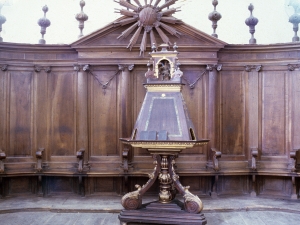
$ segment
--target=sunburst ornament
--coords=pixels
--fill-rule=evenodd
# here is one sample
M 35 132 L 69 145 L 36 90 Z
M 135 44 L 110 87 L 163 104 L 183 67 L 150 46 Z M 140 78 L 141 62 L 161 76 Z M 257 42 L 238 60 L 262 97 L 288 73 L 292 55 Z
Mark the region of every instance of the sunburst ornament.
M 130 27 L 123 31 L 121 35 L 117 39 L 127 38 L 131 34 L 135 29 L 135 31 L 127 47 L 131 50 L 133 46 L 137 43 L 139 37 L 143 29 L 143 35 L 142 40 L 140 44 L 140 55 L 143 55 L 146 49 L 147 41 L 147 37 L 149 33 L 151 44 L 157 46 L 154 32 L 156 31 L 163 42 L 169 45 L 172 45 L 168 37 L 163 30 L 177 37 L 178 37 L 182 34 L 173 27 L 169 25 L 174 24 L 178 24 L 182 23 L 182 21 L 173 17 L 173 14 L 179 11 L 178 8 L 168 8 L 179 0 L 169 0 L 164 3 L 163 2 L 160 6 L 161 0 L 156 0 L 154 4 L 152 4 L 154 0 L 150 0 L 148 4 L 148 0 L 144 0 L 144 5 L 141 4 L 139 0 L 134 0 L 135 5 L 125 0 L 114 1 L 127 8 L 128 9 L 116 9 L 116 12 L 121 14 L 126 17 L 114 23 L 122 26 L 133 23 Z

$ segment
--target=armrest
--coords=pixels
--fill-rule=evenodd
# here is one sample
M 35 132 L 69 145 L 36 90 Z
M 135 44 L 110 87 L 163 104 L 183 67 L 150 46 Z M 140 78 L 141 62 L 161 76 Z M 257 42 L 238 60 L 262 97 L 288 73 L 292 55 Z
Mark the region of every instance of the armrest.
M 257 166 L 256 159 L 258 155 L 258 149 L 254 148 L 252 149 L 251 150 L 252 161 L 251 168 L 252 170 L 256 170 L 257 168 Z
M 3 162 L 6 158 L 6 153 L 1 150 L 0 151 L 0 173 L 3 173 L 5 169 L 4 166 L 4 162 Z
M 37 152 L 36 150 L 37 165 L 37 168 L 36 168 L 38 172 L 41 172 L 42 170 L 42 163 L 43 153 L 45 149 L 43 148 L 39 148 Z
M 84 155 L 85 149 L 79 149 L 81 150 L 77 151 L 76 156 L 78 159 L 78 172 L 82 172 L 83 171 Z
M 300 151 L 300 149 L 294 149 L 294 150 L 290 152 L 290 157 L 293 161 L 292 163 L 291 172 L 296 172 L 297 162 L 298 164 L 297 159 L 297 152 Z
M 219 158 L 221 158 L 222 153 L 215 148 L 212 148 L 211 150 L 213 153 L 213 168 L 215 171 L 219 171 L 220 170 L 219 165 Z

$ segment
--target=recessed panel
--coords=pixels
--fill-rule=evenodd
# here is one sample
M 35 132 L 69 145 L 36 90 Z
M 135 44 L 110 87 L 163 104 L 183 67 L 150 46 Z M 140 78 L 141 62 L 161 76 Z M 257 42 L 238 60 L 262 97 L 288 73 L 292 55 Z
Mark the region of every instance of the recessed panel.
M 9 110 L 9 133 L 9 143 L 8 156 L 31 156 L 32 144 L 32 108 L 33 101 L 32 96 L 32 81 L 33 77 L 32 73 L 13 72 L 10 76 L 10 91 L 9 95 L 10 99 Z
M 263 108 L 262 117 L 262 154 L 270 156 L 281 155 L 285 153 L 285 108 L 287 107 L 285 104 L 285 77 L 284 73 L 280 73 L 266 72 L 263 76 L 263 89 L 262 110 Z

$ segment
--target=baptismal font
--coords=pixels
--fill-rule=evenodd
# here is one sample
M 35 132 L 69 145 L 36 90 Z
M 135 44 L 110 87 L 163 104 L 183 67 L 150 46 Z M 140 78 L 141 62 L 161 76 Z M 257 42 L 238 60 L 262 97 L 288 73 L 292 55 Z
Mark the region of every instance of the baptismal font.
M 202 212 L 203 205 L 199 197 L 193 194 L 189 190 L 189 186 L 184 187 L 180 182 L 179 177 L 174 170 L 175 160 L 182 150 L 196 146 L 207 144 L 209 140 L 205 139 L 197 139 L 194 126 L 188 114 L 186 105 L 181 92 L 184 85 L 181 81 L 183 73 L 180 69 L 180 64 L 178 58 L 178 53 L 176 44 L 174 44 L 173 51 L 168 51 L 168 44 L 162 44 L 160 52 L 156 50 L 154 43 L 152 47 L 151 58 L 147 64 L 148 70 L 145 75 L 147 79 L 145 86 L 147 92 L 130 138 L 119 138 L 125 144 L 146 149 L 153 157 L 155 166 L 153 171 L 149 176 L 148 182 L 144 186 L 136 185 L 137 190 L 124 195 L 122 199 L 122 205 L 125 209 L 120 213 L 119 218 L 122 225 L 129 224 L 206 224 L 207 222 Z M 154 183 L 157 178 L 160 182 L 160 189 L 158 201 L 146 204 L 142 204 L 142 198 L 145 193 Z M 177 191 L 183 196 L 184 201 L 183 203 L 175 198 Z

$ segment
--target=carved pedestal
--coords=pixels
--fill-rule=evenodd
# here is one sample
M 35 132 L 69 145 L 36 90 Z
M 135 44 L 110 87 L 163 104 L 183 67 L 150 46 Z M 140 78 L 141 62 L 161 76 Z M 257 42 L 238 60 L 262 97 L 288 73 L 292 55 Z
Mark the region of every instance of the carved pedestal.
M 203 208 L 203 205 L 199 197 L 189 192 L 189 186 L 186 187 L 182 186 L 179 180 L 179 176 L 175 172 L 174 167 L 176 155 L 154 154 L 154 160 L 155 167 L 153 172 L 149 175 L 149 179 L 147 183 L 141 187 L 140 185 L 136 185 L 137 190 L 126 194 L 122 199 L 122 204 L 125 209 L 121 211 L 119 218 L 121 225 L 132 224 L 183 224 L 187 225 L 198 224 L 206 224 L 207 222 L 203 214 L 200 213 Z M 153 184 L 158 177 L 160 184 L 160 192 L 158 201 L 145 204 L 142 204 L 142 198 L 145 193 Z M 185 198 L 183 203 L 175 198 L 176 196 L 176 190 Z

